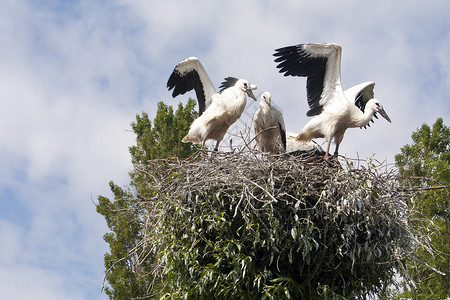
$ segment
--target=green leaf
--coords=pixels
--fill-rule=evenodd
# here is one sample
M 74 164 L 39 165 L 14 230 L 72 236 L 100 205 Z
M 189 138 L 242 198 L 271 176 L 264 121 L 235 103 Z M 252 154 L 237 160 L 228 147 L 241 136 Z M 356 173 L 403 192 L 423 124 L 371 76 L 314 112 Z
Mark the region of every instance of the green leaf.
M 294 241 L 295 239 L 296 241 L 297 233 L 297 228 L 295 227 L 294 226 L 291 230 L 291 235 Z

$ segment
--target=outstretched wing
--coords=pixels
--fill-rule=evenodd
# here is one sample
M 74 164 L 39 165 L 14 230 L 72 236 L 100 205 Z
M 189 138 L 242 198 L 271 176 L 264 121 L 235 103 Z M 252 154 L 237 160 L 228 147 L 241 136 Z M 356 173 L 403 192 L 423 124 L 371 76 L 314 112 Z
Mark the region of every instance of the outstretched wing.
M 354 101 L 355 105 L 364 113 L 365 107 L 367 103 L 369 100 L 374 98 L 374 89 L 375 83 L 371 81 L 369 81 L 354 86 L 346 90 L 345 91 L 344 93 L 347 99 Z M 374 116 L 375 118 L 379 118 L 378 117 L 375 112 Z M 369 126 L 370 128 L 370 123 L 363 127 Z M 371 121 L 373 122 L 373 118 Z
M 215 89 L 207 73 L 198 58 L 194 57 L 190 57 L 177 64 L 168 80 L 167 85 L 169 91 L 173 89 L 172 97 L 184 94 L 189 91 L 195 90 L 199 107 L 199 114 L 200 116 L 203 112 L 211 103 L 212 95 L 216 93 Z
M 280 73 L 284 73 L 284 76 L 294 76 L 307 77 L 307 99 L 310 109 L 307 113 L 308 117 L 320 114 L 327 102 L 333 99 L 337 85 L 340 85 L 340 69 L 341 47 L 336 44 L 316 44 L 310 43 L 308 44 L 300 44 L 277 49 L 273 55 L 276 57 L 275 62 L 279 63 L 277 67 Z
M 219 93 L 230 87 L 234 86 L 239 79 L 234 77 L 226 77 L 219 87 Z

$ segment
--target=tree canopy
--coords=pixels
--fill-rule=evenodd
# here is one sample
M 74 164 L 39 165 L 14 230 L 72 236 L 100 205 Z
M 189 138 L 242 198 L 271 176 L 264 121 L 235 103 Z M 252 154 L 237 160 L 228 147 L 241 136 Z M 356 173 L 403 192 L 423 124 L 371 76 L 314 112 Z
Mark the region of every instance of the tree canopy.
M 181 144 L 181 138 L 187 133 L 190 123 L 196 118 L 195 101 L 190 99 L 184 107 L 180 102 L 175 113 L 172 107 L 159 101 L 157 112 L 153 124 L 145 112 L 136 116 L 136 121 L 131 124 L 133 131 L 136 135 L 136 145 L 130 147 L 130 151 L 134 168 L 130 173 L 131 182 L 129 187 L 123 188 L 110 181 L 110 187 L 115 199 L 111 200 L 103 196 L 98 197 L 97 212 L 104 216 L 111 232 L 105 234 L 104 239 L 109 245 L 111 251 L 104 256 L 106 272 L 105 280 L 109 283 L 104 288 L 105 293 L 112 299 L 132 299 L 146 296 L 153 280 L 150 276 L 142 276 L 148 272 L 152 262 L 152 255 L 149 251 L 140 252 L 136 251 L 143 241 L 143 237 L 146 211 L 139 203 L 138 194 L 142 196 L 148 194 L 147 185 L 140 171 L 149 160 L 175 156 L 182 157 L 189 157 L 197 148 L 191 144 Z
M 420 297 L 438 299 L 444 299 L 450 296 L 450 226 L 449 222 L 450 216 L 450 199 L 448 187 L 450 186 L 450 127 L 444 125 L 442 118 L 438 118 L 431 128 L 426 123 L 412 133 L 413 144 L 408 144 L 401 148 L 401 153 L 395 156 L 395 160 L 401 176 L 402 183 L 415 187 L 426 188 L 423 192 L 418 195 L 411 201 L 410 205 L 414 213 L 411 218 L 416 229 L 430 240 L 433 248 L 429 249 L 417 245 L 417 256 L 407 260 L 407 269 L 416 286 L 405 285 L 406 291 L 399 296 Z M 426 263 L 430 266 L 420 263 L 417 259 Z
M 418 261 L 428 261 L 425 253 L 444 254 L 443 248 L 430 249 L 430 240 L 438 246 L 438 234 L 428 234 L 431 224 L 441 226 L 448 215 L 445 189 L 434 189 L 439 180 L 439 185 L 448 184 L 448 128 L 441 123 L 412 137 L 425 146 L 408 145 L 396 159 L 401 177 L 394 171 L 371 162 L 357 168 L 347 159 L 344 167 L 332 166 L 321 160 L 289 156 L 267 156 L 256 154 L 250 149 L 233 153 L 211 153 L 198 150 L 198 146 L 180 143 L 196 116 L 194 100 L 190 99 L 184 107 L 181 103 L 175 112 L 172 107 L 160 102 L 153 123 L 145 112 L 137 116 L 131 126 L 136 136 L 136 144 L 130 147 L 133 168 L 130 172 L 130 184 L 122 188 L 110 181 L 113 200 L 99 195 L 97 211 L 104 216 L 110 231 L 103 236 L 110 248 L 105 255 L 105 293 L 112 299 L 182 299 L 241 298 L 290 299 L 295 298 L 326 299 L 363 298 L 370 294 L 384 295 L 388 285 L 395 282 L 395 271 L 406 267 L 415 281 L 443 284 L 440 277 L 426 273 L 431 281 L 424 280 L 420 265 L 407 258 L 414 254 Z M 422 271 L 441 270 L 441 255 L 433 263 Z M 427 295 L 429 283 L 413 295 Z M 428 213 L 425 223 L 418 217 L 419 211 Z M 435 194 L 418 193 L 425 187 Z M 422 201 L 435 201 L 432 207 Z M 421 241 L 424 251 L 416 244 Z

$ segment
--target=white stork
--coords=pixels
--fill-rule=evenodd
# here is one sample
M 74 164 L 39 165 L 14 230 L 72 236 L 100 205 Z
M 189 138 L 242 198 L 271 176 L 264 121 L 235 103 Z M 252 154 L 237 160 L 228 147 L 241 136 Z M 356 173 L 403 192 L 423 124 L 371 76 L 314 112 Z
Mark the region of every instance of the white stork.
M 368 82 L 355 86 L 344 92 L 341 85 L 340 71 L 342 50 L 340 46 L 332 43 L 320 44 L 309 43 L 275 49 L 275 62 L 280 63 L 276 66 L 284 76 L 296 76 L 307 77 L 307 99 L 310 109 L 306 116 L 316 116 L 304 126 L 303 130 L 296 138 L 301 141 L 308 141 L 314 138 L 325 138 L 328 143 L 325 158 L 329 156 L 330 145 L 333 138 L 336 144 L 334 155 L 337 156 L 339 147 L 347 128 L 366 127 L 378 111 L 390 123 L 391 121 L 378 100 L 373 98 L 374 82 Z
M 258 148 L 262 152 L 278 153 L 281 149 L 284 153 L 286 149 L 286 132 L 284 120 L 282 113 L 271 104 L 271 94 L 268 92 L 262 92 L 260 99 L 260 108 L 255 113 L 253 122 L 256 136 L 255 138 Z M 281 141 L 282 149 L 279 148 L 280 143 Z
M 174 69 L 167 83 L 168 90 L 174 89 L 172 96 L 175 97 L 194 89 L 196 93 L 199 106 L 199 117 L 191 124 L 189 132 L 181 141 L 185 143 L 189 142 L 205 144 L 208 139 L 216 140 L 216 145 L 214 150 L 218 150 L 218 146 L 229 128 L 241 115 L 246 105 L 246 94 L 255 100 L 257 100 L 252 90 L 256 89 L 256 85 L 250 83 L 244 79 L 239 79 L 232 77 L 227 77 L 220 87 L 222 89 L 217 93 L 208 75 L 199 60 L 194 57 L 189 57 L 178 64 Z

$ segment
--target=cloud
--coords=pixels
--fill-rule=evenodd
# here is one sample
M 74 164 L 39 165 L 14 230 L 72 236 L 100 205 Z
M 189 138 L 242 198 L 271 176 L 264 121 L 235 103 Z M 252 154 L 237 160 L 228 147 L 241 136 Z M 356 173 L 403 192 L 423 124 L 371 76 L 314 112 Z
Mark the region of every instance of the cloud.
M 7 278 L 0 284 L 3 295 L 7 292 L 11 299 L 22 299 L 29 295 L 36 299 L 83 299 L 105 298 L 100 292 L 103 275 L 103 256 L 107 248 L 102 239 L 106 226 L 101 216 L 96 214 L 93 202 L 98 194 L 109 195 L 108 180 L 114 180 L 120 184 L 127 183 L 127 172 L 131 167 L 127 147 L 133 143 L 133 135 L 127 130 L 135 113 L 140 91 L 134 87 L 142 75 L 135 72 L 140 68 L 128 62 L 136 57 L 133 51 L 122 46 L 122 38 L 108 35 L 111 28 L 70 17 L 62 21 L 57 12 L 28 6 L 25 2 L 5 2 L 10 15 L 3 15 L 1 28 L 6 48 L 2 47 L 0 78 L 1 82 L 0 95 L 2 106 L 0 121 L 1 176 L 0 185 L 2 209 L 0 237 L 10 245 L 5 250 L 7 259 L 0 264 L 0 278 Z M 23 23 L 14 22 L 21 19 Z
M 73 300 L 84 299 L 80 290 L 68 290 L 62 288 L 63 283 L 59 274 L 48 274 L 52 272 L 44 271 L 39 268 L 34 268 L 27 265 L 21 266 L 16 265 L 12 268 L 4 269 L 0 266 L 0 279 L 2 282 L 2 297 L 9 299 L 45 299 L 49 300 L 56 299 L 69 299 Z M 66 282 L 65 285 L 70 287 L 70 283 Z
M 0 220 L 0 236 L 2 240 L 2 247 L 0 250 L 0 277 L 2 293 L 2 297 L 8 299 L 25 299 L 29 298 L 38 299 L 93 299 L 89 295 L 93 296 L 96 294 L 100 296 L 100 287 L 98 283 L 94 284 L 97 288 L 97 293 L 92 287 L 92 282 L 87 278 L 82 277 L 95 277 L 88 271 L 84 270 L 80 272 L 81 265 L 87 270 L 95 265 L 98 269 L 102 264 L 86 265 L 86 258 L 78 258 L 79 266 L 74 262 L 78 261 L 70 257 L 66 257 L 66 261 L 62 263 L 60 255 L 48 248 L 44 249 L 40 249 L 34 242 L 29 240 L 37 238 L 33 233 L 12 222 Z M 59 235 L 52 235 L 53 232 L 47 232 L 46 240 L 52 240 L 53 238 L 60 242 Z M 92 255 L 92 250 L 88 252 L 82 251 L 84 255 Z M 56 250 L 62 250 L 59 245 Z M 102 259 L 98 255 L 96 259 Z M 70 253 L 70 251 L 66 251 L 63 253 Z M 71 265 L 68 261 L 72 261 Z

